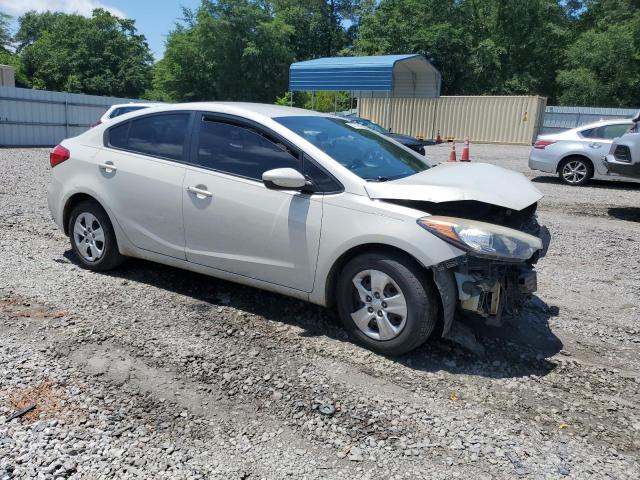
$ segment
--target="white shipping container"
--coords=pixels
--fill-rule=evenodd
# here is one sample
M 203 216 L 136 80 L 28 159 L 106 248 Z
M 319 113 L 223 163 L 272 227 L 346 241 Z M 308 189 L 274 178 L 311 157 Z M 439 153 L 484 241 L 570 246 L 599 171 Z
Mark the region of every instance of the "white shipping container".
M 359 114 L 395 132 L 435 140 L 438 130 L 443 138 L 461 142 L 467 135 L 473 142 L 481 143 L 532 144 L 540 131 L 542 124 L 546 102 L 546 98 L 535 96 L 446 96 L 435 98 L 374 98 L 365 96 L 359 99 Z

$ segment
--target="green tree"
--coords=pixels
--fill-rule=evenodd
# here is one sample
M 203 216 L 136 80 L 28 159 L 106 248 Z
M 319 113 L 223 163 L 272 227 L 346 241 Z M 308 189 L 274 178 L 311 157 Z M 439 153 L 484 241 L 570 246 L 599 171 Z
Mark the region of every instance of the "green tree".
M 321 112 L 342 112 L 356 107 L 356 99 L 352 98 L 349 91 L 317 91 L 313 93 L 304 91 L 300 91 L 293 94 L 293 106 L 308 109 L 312 109 Z M 279 105 L 288 106 L 292 105 L 292 91 L 287 91 L 280 97 L 276 98 L 275 104 Z
M 91 18 L 86 18 L 79 15 L 55 15 L 52 22 L 47 25 L 38 21 L 38 15 L 45 15 L 41 18 L 52 18 L 50 13 L 40 14 L 32 13 L 22 18 L 20 28 L 16 36 L 20 41 L 20 55 L 25 74 L 34 88 L 92 94 L 131 97 L 140 97 L 150 85 L 152 57 L 144 36 L 137 33 L 134 20 L 120 19 L 101 9 L 95 9 Z
M 443 75 L 443 94 L 496 94 L 537 93 L 549 96 L 555 95 L 555 78 L 562 61 L 562 50 L 569 40 L 569 16 L 556 0 L 424 0 L 369 0 L 361 5 L 358 37 L 355 44 L 356 52 L 365 54 L 422 53 L 430 57 Z
M 345 27 L 347 23 L 353 24 L 357 10 L 358 0 L 310 0 L 303 2 L 296 0 L 274 0 L 275 16 L 292 27 L 289 39 L 289 44 L 293 51 L 297 60 L 302 60 L 328 56 L 334 56 L 350 46 L 354 30 Z
M 640 97 L 640 3 L 636 0 L 588 0 L 584 2 L 582 13 L 576 22 L 580 33 L 567 50 L 565 66 L 559 72 L 557 78 L 558 85 L 561 91 L 559 98 L 561 104 L 621 107 L 637 107 Z
M 20 26 L 18 31 L 15 35 L 14 39 L 16 43 L 16 51 L 20 52 L 27 46 L 32 44 L 45 32 L 54 28 L 54 24 L 60 19 L 66 17 L 65 13 L 48 11 L 44 12 L 29 11 L 20 17 L 19 22 Z
M 382 0 L 378 2 L 374 0 L 369 0 L 361 4 L 359 32 L 355 44 L 355 54 L 373 55 L 407 53 L 422 53 L 433 59 L 433 63 L 443 73 L 443 92 L 448 93 L 454 92 L 465 93 L 465 72 L 469 47 L 468 36 L 459 25 L 460 10 L 455 0 Z
M 9 23 L 12 17 L 3 12 L 0 12 L 0 49 L 7 51 L 11 43 L 12 37 L 9 25 Z
M 163 93 L 169 98 L 176 100 L 238 100 L 271 102 L 286 90 L 288 75 L 288 68 L 294 57 L 287 41 L 293 29 L 281 19 L 274 16 L 270 3 L 257 0 L 203 0 L 197 11 L 185 10 L 184 22 L 178 25 L 168 36 L 164 58 L 157 64 L 154 75 L 154 91 Z
M 0 11 L 0 64 L 13 66 L 15 70 L 15 74 L 16 84 L 20 86 L 26 84 L 22 70 L 20 58 L 13 50 L 13 38 L 11 33 L 10 22 L 12 17 Z

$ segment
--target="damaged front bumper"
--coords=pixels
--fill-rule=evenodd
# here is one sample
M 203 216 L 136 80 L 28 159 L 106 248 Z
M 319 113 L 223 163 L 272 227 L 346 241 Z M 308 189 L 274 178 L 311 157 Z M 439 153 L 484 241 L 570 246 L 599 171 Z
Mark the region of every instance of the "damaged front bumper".
M 543 242 L 543 248 L 527 261 L 514 263 L 475 257 L 471 255 L 464 255 L 439 264 L 433 268 L 434 279 L 442 300 L 443 336 L 447 335 L 451 329 L 456 312 L 463 314 L 470 314 L 483 319 L 486 325 L 500 326 L 505 319 L 519 313 L 526 300 L 537 290 L 537 276 L 534 266 L 537 261 L 546 254 L 550 238 L 545 228 L 540 237 Z
M 487 325 L 497 326 L 501 325 L 505 315 L 510 316 L 517 314 L 528 297 L 537 290 L 537 276 L 533 266 L 526 264 L 507 264 L 496 262 L 478 261 L 473 259 L 452 272 L 456 282 L 458 298 L 458 307 L 461 311 L 478 315 L 485 318 Z

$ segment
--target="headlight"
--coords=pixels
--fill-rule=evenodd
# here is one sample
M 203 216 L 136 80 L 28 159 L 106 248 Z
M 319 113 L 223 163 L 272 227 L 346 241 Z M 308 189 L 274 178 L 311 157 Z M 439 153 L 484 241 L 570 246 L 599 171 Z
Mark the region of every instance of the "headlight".
M 542 241 L 537 237 L 512 229 L 488 223 L 458 218 L 437 216 L 429 216 L 418 219 L 417 223 L 428 231 L 442 239 L 474 255 L 504 260 L 520 261 L 529 259 L 538 250 L 542 249 Z

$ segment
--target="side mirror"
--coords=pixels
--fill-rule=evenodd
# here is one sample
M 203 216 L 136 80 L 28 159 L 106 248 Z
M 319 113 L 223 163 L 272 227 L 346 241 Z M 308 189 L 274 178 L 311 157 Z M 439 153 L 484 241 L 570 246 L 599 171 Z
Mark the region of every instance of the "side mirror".
M 291 190 L 301 190 L 307 185 L 307 181 L 301 173 L 292 168 L 280 168 L 269 170 L 263 173 L 262 178 L 264 184 L 268 189 Z

